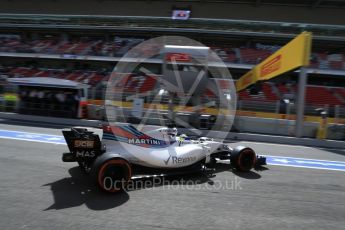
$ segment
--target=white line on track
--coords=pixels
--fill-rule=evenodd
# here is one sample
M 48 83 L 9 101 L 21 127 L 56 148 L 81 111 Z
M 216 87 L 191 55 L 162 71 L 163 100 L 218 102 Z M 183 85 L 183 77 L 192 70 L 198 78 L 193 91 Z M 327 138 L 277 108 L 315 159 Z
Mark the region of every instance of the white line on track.
M 262 145 L 278 146 L 282 146 L 292 148 L 303 148 L 310 149 L 314 147 L 311 147 L 306 146 L 294 145 L 283 144 L 269 143 L 257 142 L 253 141 L 240 141 L 241 143 L 245 143 L 249 144 L 252 143 Z
M 30 139 L 18 137 L 0 136 L 0 138 L 4 139 L 8 139 L 24 141 L 36 142 L 43 143 L 59 145 L 66 145 L 66 143 L 61 143 L 54 141 L 44 140 Z M 269 162 L 268 165 L 272 165 L 290 167 L 302 168 L 319 169 L 327 170 L 340 171 L 345 171 L 345 169 L 337 169 L 318 167 L 308 166 L 302 165 L 304 166 L 294 165 L 289 165 L 271 162 Z M 328 162 L 339 163 L 343 164 L 345 162 L 337 161 L 333 161 L 314 159 L 293 157 L 281 156 L 275 156 L 263 154 L 259 154 L 266 157 L 274 158 L 293 159 L 318 161 L 319 162 Z M 264 143 L 256 142 L 250 142 L 244 141 L 241 143 L 255 143 L 265 145 L 285 146 L 301 148 L 300 147 L 308 148 L 312 148 L 313 147 L 297 146 L 293 146 L 277 144 Z M 42 135 L 46 136 L 62 138 L 62 136 L 49 134 L 32 133 L 26 132 L 21 132 L 24 133 L 34 135 L 42 136 Z M 22 131 L 2 130 L 0 128 L 0 131 L 12 132 L 16 132 L 17 133 Z
M 340 171 L 345 171 L 345 169 L 339 169 L 325 168 L 319 167 L 305 166 L 289 165 L 282 164 L 276 163 L 270 163 L 267 165 L 282 166 L 289 167 L 302 168 L 317 169 L 325 170 Z M 315 160 L 313 159 L 307 159 L 310 160 Z
M 262 154 L 258 154 L 261 156 L 275 158 L 285 158 L 290 159 L 305 160 L 309 160 L 309 161 L 311 160 L 325 162 L 339 163 L 344 164 L 345 162 L 341 161 L 333 161 L 329 160 L 313 159 L 309 158 L 293 157 L 281 156 L 277 156 Z
M 345 149 L 333 148 L 316 147 L 305 146 L 299 145 L 280 144 L 276 143 L 267 143 L 251 141 L 240 141 L 238 142 L 245 143 L 250 144 L 250 143 L 262 145 L 279 146 L 281 146 L 291 148 L 301 148 L 310 149 L 317 148 L 323 150 L 332 150 L 332 149 L 345 152 Z
M 18 131 L 10 130 L 0 129 L 0 133 L 2 131 L 6 132 L 19 133 L 23 133 L 31 135 L 36 135 L 43 136 L 41 135 L 56 137 L 62 137 L 62 135 L 47 134 L 37 133 L 22 131 Z
M 36 142 L 45 143 L 60 145 L 66 145 L 66 143 L 61 143 L 49 141 L 45 141 L 30 139 L 21 138 L 11 137 L 0 136 L 0 138 L 5 139 L 21 140 L 24 141 Z

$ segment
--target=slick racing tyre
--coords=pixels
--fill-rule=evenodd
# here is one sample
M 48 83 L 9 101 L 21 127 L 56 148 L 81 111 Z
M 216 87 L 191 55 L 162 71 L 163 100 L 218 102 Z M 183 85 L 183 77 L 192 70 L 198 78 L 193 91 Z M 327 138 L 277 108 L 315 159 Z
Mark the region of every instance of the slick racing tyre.
M 234 149 L 233 150 L 231 154 L 231 162 L 232 166 L 238 170 L 238 171 L 247 172 L 254 168 L 256 161 L 256 155 L 254 151 L 250 148 L 242 146 L 239 146 Z
M 92 176 L 93 178 L 101 189 L 102 190 L 107 192 L 114 193 L 118 192 L 122 190 L 126 187 L 132 176 L 132 170 L 131 166 L 127 160 L 116 155 L 108 154 L 103 155 L 95 161 L 92 171 Z

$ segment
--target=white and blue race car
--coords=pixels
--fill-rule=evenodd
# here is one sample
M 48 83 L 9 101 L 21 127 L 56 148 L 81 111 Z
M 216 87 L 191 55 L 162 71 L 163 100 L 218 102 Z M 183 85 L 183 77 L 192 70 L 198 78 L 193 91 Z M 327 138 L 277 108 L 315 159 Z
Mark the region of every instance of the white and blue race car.
M 217 167 L 218 160 L 229 160 L 230 164 L 229 169 L 231 169 L 247 172 L 256 167 L 266 164 L 266 158 L 257 156 L 251 148 L 240 146 L 233 149 L 223 143 L 215 141 L 210 138 L 204 137 L 194 140 L 189 139 L 185 134 L 177 135 L 177 128 L 172 128 L 142 127 L 140 131 L 132 125 L 128 124 L 123 124 L 114 126 L 104 126 L 103 129 L 78 127 L 62 130 L 70 152 L 63 153 L 62 160 L 65 162 L 77 162 L 84 173 L 90 174 L 101 189 L 110 192 L 117 192 L 124 188 L 131 179 L 150 176 L 162 176 L 174 174 L 182 174 L 199 171 L 201 172 L 210 171 Z

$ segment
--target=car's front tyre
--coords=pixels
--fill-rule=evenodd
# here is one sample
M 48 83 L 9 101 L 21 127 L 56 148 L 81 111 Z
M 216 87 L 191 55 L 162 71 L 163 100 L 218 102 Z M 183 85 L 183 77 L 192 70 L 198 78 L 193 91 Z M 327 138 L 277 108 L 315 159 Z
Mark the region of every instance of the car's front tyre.
M 253 149 L 243 146 L 238 146 L 232 150 L 230 157 L 231 155 L 231 165 L 239 171 L 246 172 L 250 171 L 251 169 L 255 167 L 256 161 L 257 156 Z

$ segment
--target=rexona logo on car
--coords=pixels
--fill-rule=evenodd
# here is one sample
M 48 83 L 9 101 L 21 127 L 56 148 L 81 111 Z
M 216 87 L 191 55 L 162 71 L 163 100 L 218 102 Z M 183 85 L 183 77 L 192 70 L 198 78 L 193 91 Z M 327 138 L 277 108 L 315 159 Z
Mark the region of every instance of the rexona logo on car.
M 268 75 L 280 69 L 281 67 L 281 55 L 278 55 L 278 56 L 274 58 L 265 64 L 261 67 L 261 74 L 260 78 L 263 78 Z
M 164 161 L 165 165 L 169 165 L 168 164 L 171 158 L 172 165 L 173 164 L 184 164 L 193 162 L 197 160 L 198 159 L 194 156 L 188 157 L 183 157 L 169 156 L 169 158 L 168 159 Z
M 196 161 L 196 157 L 195 156 L 189 157 L 179 157 L 173 156 L 172 159 L 172 163 L 174 164 L 189 163 L 191 162 Z
M 86 141 L 82 140 L 75 140 L 74 143 L 74 147 L 77 148 L 93 148 L 94 146 L 94 141 L 84 140 Z

